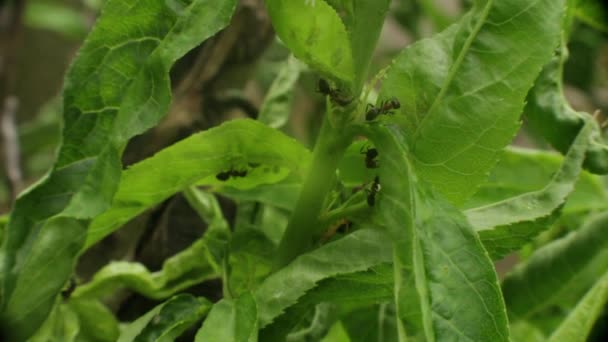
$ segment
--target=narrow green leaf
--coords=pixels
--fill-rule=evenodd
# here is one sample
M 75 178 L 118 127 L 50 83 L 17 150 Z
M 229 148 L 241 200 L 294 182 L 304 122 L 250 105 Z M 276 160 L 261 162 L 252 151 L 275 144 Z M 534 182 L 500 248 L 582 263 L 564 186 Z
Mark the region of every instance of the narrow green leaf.
M 286 339 L 289 342 L 296 342 L 319 341 L 327 334 L 337 319 L 336 312 L 337 314 L 337 307 L 331 303 L 323 303 L 316 305 L 314 313 L 306 324 L 300 325 L 298 329 L 289 334 Z
M 342 323 L 347 332 L 351 342 L 359 342 L 376 341 L 391 342 L 400 341 L 397 332 L 397 327 L 398 321 L 396 310 L 394 305 L 385 304 L 381 304 L 366 308 L 356 309 L 342 317 Z
M 103 304 L 96 300 L 89 300 L 75 299 L 71 298 L 68 304 L 69 308 L 77 314 L 80 328 L 78 339 L 80 340 L 100 342 L 115 342 L 119 336 L 119 323 L 110 310 Z
M 302 178 L 290 175 L 281 181 L 273 184 L 261 184 L 254 188 L 250 189 L 240 189 L 228 186 L 217 189 L 220 194 L 236 199 L 244 201 L 255 201 L 289 211 L 292 211 L 295 205 L 302 187 Z
M 212 341 L 233 342 L 257 342 L 258 325 L 257 311 L 255 299 L 251 293 L 247 293 L 236 299 L 224 299 L 219 302 L 214 304 L 209 315 L 196 335 L 195 341 L 200 342 Z
M 345 329 L 341 322 L 337 322 L 337 323 L 333 325 L 329 332 L 321 341 L 322 342 L 351 342 L 351 340 L 348 335 L 348 334 Z
M 318 286 L 308 292 L 302 297 L 298 299 L 297 304 L 290 307 L 270 324 L 260 331 L 260 339 L 264 341 L 283 341 L 288 334 L 320 303 L 329 303 L 343 307 L 362 307 L 391 301 L 393 294 L 393 282 L 392 265 L 384 264 L 373 267 L 368 271 L 342 275 L 321 281 Z
M 166 302 L 155 307 L 140 317 L 136 320 L 126 325 L 122 328 L 121 333 L 117 342 L 130 342 L 134 341 L 137 336 L 158 313 L 159 313 L 163 306 L 167 304 Z
M 76 339 L 79 333 L 80 329 L 78 317 L 70 307 L 64 304 L 59 304 L 54 307 L 47 319 L 41 327 L 28 341 L 31 342 L 44 342 L 53 341 L 70 342 L 77 341 Z
M 576 4 L 575 13 L 577 18 L 595 28 L 603 32 L 608 33 L 608 6 L 604 0 L 603 4 L 601 0 L 575 0 Z
M 550 181 L 543 189 L 527 193 L 492 204 L 466 211 L 467 218 L 475 230 L 479 232 L 480 237 L 489 253 L 494 259 L 498 259 L 511 252 L 519 249 L 529 242 L 542 231 L 548 228 L 555 214 L 564 204 L 567 198 L 574 189 L 575 184 L 581 172 L 586 153 L 589 146 L 589 139 L 593 131 L 592 123 L 587 123 L 582 128 L 565 157 L 562 165 Z
M 56 216 L 47 221 L 45 226 L 37 232 L 37 237 L 29 246 L 28 258 L 17 265 L 21 270 L 17 279 L 15 288 L 5 305 L 4 316 L 0 317 L 0 321 L 6 331 L 11 334 L 8 338 L 18 341 L 22 340 L 34 333 L 42 322 L 44 322 L 55 302 L 57 294 L 63 287 L 67 280 L 58 277 L 57 274 L 69 276 L 74 266 L 74 258 L 79 252 L 84 241 L 86 230 L 86 222 L 60 216 Z
M 150 272 L 146 267 L 139 263 L 127 262 L 113 262 L 99 270 L 87 284 L 77 287 L 71 298 L 102 298 L 113 293 L 117 288 L 125 287 L 152 299 L 163 299 L 191 286 L 213 278 L 218 278 L 222 276 L 222 266 L 230 238 L 230 230 L 216 199 L 212 194 L 205 193 L 195 188 L 189 188 L 184 193 L 185 197 L 195 210 L 208 225 L 203 237 L 193 242 L 188 248 L 169 258 L 164 262 L 161 270 L 157 272 Z
M 526 263 L 520 265 L 505 278 L 502 285 L 504 296 L 511 320 L 528 318 L 553 304 L 557 304 L 573 294 L 577 294 L 580 289 L 588 285 L 581 281 L 586 271 L 597 275 L 605 272 L 608 267 L 608 256 L 606 252 L 608 244 L 608 214 L 604 213 L 589 221 L 585 226 L 563 238 L 546 245 L 537 250 Z
M 289 48 L 296 57 L 329 77 L 343 82 L 350 86 L 353 82 L 354 66 L 351 46 L 349 36 L 342 21 L 334 9 L 322 0 L 313 1 L 297 0 L 268 0 L 266 4 L 276 32 L 281 39 Z
M 294 57 L 291 54 L 284 63 L 279 72 L 269 89 L 262 104 L 258 118 L 259 121 L 273 128 L 279 128 L 283 126 L 287 123 L 291 111 L 294 89 L 303 67 L 302 63 Z
M 498 165 L 493 170 L 487 182 L 480 187 L 478 192 L 465 204 L 464 208 L 469 209 L 477 208 L 518 196 L 527 193 L 541 190 L 547 186 L 547 180 L 552 179 L 564 163 L 564 159 L 560 154 L 548 151 L 515 147 L 509 147 L 504 152 Z M 608 194 L 600 177 L 583 170 L 574 190 L 568 197 L 565 205 L 561 211 L 562 215 L 583 215 L 591 211 L 599 211 L 608 209 Z
M 545 342 L 547 339 L 543 333 L 540 329 L 529 322 L 524 320 L 520 320 L 515 322 L 510 326 L 511 334 L 512 341 L 523 342 Z
M 366 79 L 369 65 L 378 39 L 382 29 L 391 1 L 389 0 L 378 0 L 374 1 L 360 0 L 319 0 L 326 1 L 339 14 L 346 27 L 352 48 L 353 59 L 355 76 L 354 81 L 354 93 L 358 93 Z
M 391 1 L 389 0 L 377 0 L 373 1 L 365 0 L 352 0 L 352 18 L 347 18 L 347 28 L 350 35 L 354 65 L 354 70 L 356 74 L 355 86 L 359 87 L 365 80 L 372 55 L 383 26 Z
M 306 167 L 310 152 L 295 140 L 258 122 L 251 120 L 234 120 L 220 126 L 191 136 L 163 150 L 154 156 L 134 165 L 123 173 L 119 188 L 110 209 L 92 221 L 87 240 L 87 248 L 118 228 L 132 218 L 174 194 L 194 184 L 208 184 L 220 187 L 226 184 L 235 187 L 249 189 L 261 184 L 278 182 L 290 173 L 301 174 Z M 231 170 L 249 170 L 245 178 L 233 177 L 224 182 L 217 179 L 216 174 Z
M 4 214 L 6 215 L 0 215 L 0 242 L 1 244 L 4 238 L 6 226 L 8 222 L 8 218 L 9 218 L 8 214 Z
M 385 184 L 378 196 L 377 210 L 390 232 L 393 243 L 395 270 L 395 298 L 399 317 L 403 318 L 411 325 L 409 333 L 419 333 L 421 320 L 427 341 L 440 341 L 463 338 L 475 341 L 508 341 L 509 335 L 505 308 L 494 267 L 478 237 L 460 212 L 430 188 L 428 184 L 418 178 L 412 166 L 405 138 L 395 125 L 375 125 L 370 129 L 365 129 L 365 133 L 375 144 L 382 162 L 379 172 L 380 183 Z M 400 341 L 404 341 L 406 332 L 400 327 Z
M 209 279 L 217 278 L 221 276 L 220 268 L 216 263 L 210 250 L 209 241 L 203 237 L 195 242 L 188 248 L 165 261 L 161 270 L 157 272 L 150 272 L 143 264 L 123 261 L 111 262 L 96 273 L 90 282 L 78 287 L 72 295 L 76 298 L 104 298 L 121 288 L 126 288 L 152 299 L 164 299 L 182 290 Z
M 547 341 L 552 342 L 559 342 L 563 341 L 576 342 L 585 342 L 595 322 L 603 312 L 605 305 L 608 301 L 608 271 L 587 293 L 570 313 L 565 320 Z
M 25 14 L 24 21 L 27 26 L 31 28 L 47 30 L 58 33 L 75 40 L 80 40 L 85 37 L 88 30 L 88 26 L 87 19 L 85 14 L 74 9 L 65 4 L 61 3 L 45 2 L 40 1 L 38 2 L 31 2 L 27 4 Z
M 498 159 L 500 151 L 510 142 L 519 127 L 519 119 L 527 92 L 544 64 L 548 62 L 558 41 L 565 0 L 543 0 L 531 2 L 527 0 L 502 1 L 496 0 L 477 0 L 469 13 L 457 23 L 433 38 L 422 40 L 405 49 L 393 64 L 383 85 L 379 100 L 395 97 L 401 102 L 400 112 L 414 164 L 421 178 L 429 182 L 453 203 L 461 204 L 476 191 Z
M 390 252 L 385 246 L 387 238 L 383 232 L 367 229 L 362 229 L 310 252 L 302 255 L 285 267 L 267 278 L 254 293 L 258 307 L 259 324 L 262 328 L 268 325 L 286 309 L 293 305 L 308 291 L 316 286 L 318 282 L 338 275 L 352 273 L 369 269 L 374 266 L 390 261 L 391 257 Z
M 586 113 L 574 111 L 565 98 L 563 88 L 563 70 L 568 56 L 566 32 L 562 34 L 561 44 L 552 60 L 544 67 L 533 88 L 528 95 L 527 104 L 524 111 L 530 128 L 547 139 L 550 144 L 561 153 L 565 154 L 583 125 L 590 120 L 590 116 Z M 590 145 L 585 162 L 585 168 L 594 174 L 608 174 L 608 143 L 602 137 L 602 133 L 598 124 L 592 120 L 593 132 L 590 138 Z M 564 26 L 568 26 L 569 17 L 566 17 Z
M 177 59 L 228 24 L 236 4 L 236 0 L 196 0 L 185 2 L 158 0 L 133 1 L 111 0 L 106 2 L 101 16 L 86 40 L 67 75 L 63 92 L 63 142 L 59 150 L 57 161 L 48 175 L 19 198 L 14 207 L 1 251 L 1 318 L 16 341 L 25 339 L 37 330 L 51 310 L 56 296 L 69 276 L 86 237 L 88 221 L 109 208 L 118 186 L 121 168 L 120 153 L 129 139 L 155 125 L 165 114 L 171 98 L 169 76 L 170 68 Z
M 197 298 L 187 294 L 183 294 L 174 297 L 162 304 L 156 307 L 136 321 L 129 325 L 123 330 L 118 342 L 138 342 L 149 341 L 168 342 L 173 341 L 178 337 L 186 330 L 202 319 L 207 313 L 211 307 L 211 303 L 203 298 Z
M 273 268 L 274 254 L 276 247 L 263 233 L 261 230 L 253 229 L 237 229 L 233 235 L 230 246 L 229 265 L 230 272 L 228 281 L 231 295 L 237 297 L 246 292 L 256 289 L 260 282 L 270 274 Z
M 190 206 L 196 211 L 199 216 L 208 226 L 206 235 L 212 235 L 215 233 L 221 233 L 230 234 L 230 230 L 229 225 L 224 216 L 218 200 L 213 194 L 205 192 L 195 187 L 188 187 L 183 193 Z

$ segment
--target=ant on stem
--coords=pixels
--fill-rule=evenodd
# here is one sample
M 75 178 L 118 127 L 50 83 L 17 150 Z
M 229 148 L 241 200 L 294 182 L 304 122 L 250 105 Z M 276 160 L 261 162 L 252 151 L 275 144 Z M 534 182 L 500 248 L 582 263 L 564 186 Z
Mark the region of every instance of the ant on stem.
M 377 193 L 381 190 L 381 186 L 379 180 L 379 176 L 375 176 L 373 184 L 372 182 L 371 188 L 368 191 L 368 193 L 367 202 L 370 207 L 373 207 L 375 205 L 376 197 Z
M 392 115 L 394 114 L 393 110 L 400 109 L 401 105 L 397 98 L 393 97 L 385 101 L 380 102 L 379 106 L 375 106 L 371 104 L 368 104 L 366 110 L 366 120 L 369 121 L 376 119 L 378 116 L 383 114 Z
M 341 106 L 345 106 L 352 102 L 353 98 L 345 98 L 343 94 L 337 89 L 331 87 L 328 81 L 322 78 L 320 78 L 317 85 L 317 91 L 325 96 L 329 96 L 331 100 Z

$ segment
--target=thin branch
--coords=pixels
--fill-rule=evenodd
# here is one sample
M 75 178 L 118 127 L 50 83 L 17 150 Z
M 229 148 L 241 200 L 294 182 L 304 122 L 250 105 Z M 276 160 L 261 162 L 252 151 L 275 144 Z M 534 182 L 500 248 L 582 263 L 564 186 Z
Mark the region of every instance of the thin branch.
M 19 140 L 16 119 L 16 115 L 18 108 L 18 99 L 14 96 L 10 96 L 4 99 L 1 126 L 2 127 L 1 134 L 4 147 L 5 165 L 5 169 L 8 181 L 11 198 L 14 201 L 17 195 L 23 187 L 23 181 L 21 168 Z
M 22 22 L 26 1 L 24 0 L 13 0 L 0 2 L 0 113 L 2 116 L 0 119 L 2 127 L 1 132 L 1 136 L 4 147 L 4 162 L 7 182 L 11 195 L 13 201 L 22 187 L 22 174 L 20 164 L 20 152 L 16 121 L 18 106 L 18 101 L 14 94 L 14 81 L 16 77 L 15 73 L 16 51 L 21 39 L 23 26 Z

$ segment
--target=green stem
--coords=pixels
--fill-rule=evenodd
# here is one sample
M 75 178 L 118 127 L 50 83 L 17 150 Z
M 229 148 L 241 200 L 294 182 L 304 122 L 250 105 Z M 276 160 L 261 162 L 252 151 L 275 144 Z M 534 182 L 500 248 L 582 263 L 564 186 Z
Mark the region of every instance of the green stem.
M 328 225 L 341 219 L 345 218 L 359 215 L 370 211 L 369 205 L 364 201 L 355 204 L 333 210 L 322 216 L 321 220 L 324 226 Z
M 230 250 L 229 245 L 229 241 L 231 238 L 231 234 L 228 223 L 223 216 L 220 206 L 216 198 L 213 194 L 207 193 L 199 190 L 195 185 L 184 189 L 183 194 L 190 205 L 197 213 L 202 220 L 208 225 L 208 231 L 204 234 L 210 234 L 211 230 L 217 230 L 225 233 L 226 245 L 224 249 L 222 257 L 218 264 L 221 273 L 222 285 L 222 290 L 224 298 L 234 298 L 229 281 L 230 270 L 229 259 Z
M 321 212 L 326 194 L 333 189 L 338 164 L 350 143 L 352 135 L 346 128 L 348 124 L 337 124 L 333 127 L 327 115 L 323 123 L 316 143 L 310 168 L 294 210 L 278 248 L 277 269 L 287 264 L 300 254 L 312 248 L 316 240 L 322 233 L 325 227 L 322 223 L 319 216 Z

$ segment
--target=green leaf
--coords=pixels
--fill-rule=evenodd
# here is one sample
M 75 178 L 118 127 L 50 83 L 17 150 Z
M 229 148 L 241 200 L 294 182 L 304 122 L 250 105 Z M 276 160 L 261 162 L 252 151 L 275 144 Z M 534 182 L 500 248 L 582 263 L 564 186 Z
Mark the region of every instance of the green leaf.
M 373 1 L 365 0 L 352 0 L 352 17 L 347 22 L 347 28 L 350 35 L 354 64 L 354 70 L 356 74 L 355 84 L 358 88 L 365 80 L 372 55 L 384 23 L 385 17 L 388 11 L 391 1 L 389 0 L 377 0 Z
M 340 161 L 338 173 L 340 177 L 340 181 L 347 187 L 357 187 L 373 178 L 377 170 L 368 168 L 367 169 L 365 160 L 366 158 L 365 151 L 368 149 L 373 148 L 373 144 L 368 141 L 364 140 L 355 142 L 350 146 L 348 148 L 341 161 Z M 382 163 L 381 158 L 377 157 L 379 166 Z
M 72 39 L 76 40 L 80 40 L 85 37 L 88 30 L 88 25 L 86 15 L 64 4 L 48 2 L 31 2 L 27 4 L 24 20 L 25 24 L 31 28 L 42 29 L 56 32 Z
M 547 180 L 552 179 L 564 163 L 564 158 L 558 153 L 540 150 L 514 147 L 509 147 L 504 152 L 498 165 L 493 170 L 487 182 L 480 187 L 478 192 L 465 204 L 464 208 L 471 209 L 480 207 L 512 198 L 530 192 L 541 190 L 547 186 Z M 584 215 L 591 211 L 599 211 L 608 209 L 608 194 L 600 177 L 583 171 L 579 177 L 574 190 L 568 197 L 565 205 L 561 211 L 562 215 Z
M 9 218 L 8 214 L 4 214 L 6 215 L 0 215 L 0 244 L 3 241 L 5 233 L 5 229 L 8 222 L 8 218 Z
M 68 305 L 60 304 L 54 307 L 47 319 L 41 327 L 28 341 L 33 342 L 46 342 L 50 341 L 65 342 L 69 342 L 76 341 L 80 328 L 77 315 L 74 312 Z
M 231 295 L 237 297 L 246 292 L 252 291 L 258 286 L 261 281 L 271 273 L 273 266 L 273 257 L 276 246 L 259 230 L 253 229 L 243 229 L 234 233 L 230 244 L 229 267 L 230 271 L 228 281 Z
M 221 235 L 230 235 L 230 230 L 229 225 L 224 216 L 218 200 L 213 194 L 205 192 L 195 187 L 188 187 L 183 193 L 190 206 L 194 209 L 199 216 L 208 226 L 206 236 L 208 238 L 217 238 L 223 242 L 226 239 Z
M 400 113 L 414 164 L 421 178 L 429 182 L 453 203 L 461 204 L 476 191 L 498 159 L 500 151 L 510 142 L 519 127 L 519 119 L 527 92 L 541 68 L 549 60 L 558 40 L 564 0 L 544 0 L 531 2 L 527 0 L 502 1 L 494 0 L 477 0 L 469 13 L 456 24 L 430 39 L 422 40 L 405 49 L 396 59 L 383 83 L 379 101 L 395 96 L 401 103 Z
M 216 189 L 221 194 L 238 200 L 247 201 L 255 201 L 289 211 L 292 211 L 295 205 L 302 187 L 302 178 L 290 175 L 279 182 L 271 184 L 261 184 L 254 188 L 248 189 L 240 189 L 228 186 Z
M 191 136 L 161 151 L 154 156 L 134 165 L 123 173 L 118 191 L 110 209 L 98 217 L 92 222 L 87 239 L 87 247 L 114 231 L 129 220 L 149 208 L 187 187 L 196 184 L 214 185 L 220 187 L 226 185 L 246 189 L 251 189 L 261 184 L 278 182 L 290 173 L 301 174 L 304 170 L 310 157 L 308 150 L 291 138 L 254 120 L 234 120 L 220 126 Z M 233 169 L 249 171 L 245 178 L 231 178 L 224 182 L 217 179 L 216 174 Z
M 351 342 L 351 340 L 348 335 L 348 334 L 345 329 L 341 322 L 336 322 L 338 323 L 334 324 L 328 333 L 321 341 L 322 342 Z
M 207 313 L 211 307 L 211 303 L 207 300 L 203 298 L 197 298 L 187 294 L 183 294 L 174 297 L 164 303 L 159 305 L 134 322 L 125 327 L 121 335 L 117 342 L 131 342 L 149 341 L 168 342 L 173 341 L 178 337 L 186 330 L 202 319 Z
M 117 342 L 130 342 L 135 340 L 138 335 L 148 324 L 154 317 L 158 315 L 163 306 L 173 299 L 172 299 L 155 307 L 143 315 L 136 320 L 126 325 L 121 329 L 121 333 Z
M 180 291 L 209 279 L 218 278 L 222 275 L 211 253 L 208 240 L 203 237 L 195 242 L 188 248 L 165 261 L 161 270 L 157 272 L 151 272 L 143 265 L 139 263 L 122 261 L 112 262 L 96 273 L 90 282 L 78 287 L 72 295 L 76 298 L 104 298 L 121 288 L 126 288 L 152 299 L 164 299 Z
M 569 341 L 572 342 L 585 342 L 592 329 L 595 322 L 601 315 L 608 300 L 608 273 L 607 271 L 592 288 L 587 293 L 570 313 L 565 320 L 547 341 L 552 342 Z
M 543 189 L 527 193 L 492 204 L 466 211 L 467 219 L 479 234 L 482 241 L 493 259 L 498 259 L 513 251 L 518 250 L 544 230 L 548 228 L 557 211 L 563 206 L 567 198 L 572 191 L 581 171 L 586 152 L 589 146 L 589 138 L 593 130 L 592 124 L 588 123 L 582 128 L 565 157 L 562 165 L 550 181 Z
M 359 92 L 367 76 L 368 69 L 375 47 L 383 26 L 391 1 L 389 0 L 378 0 L 374 1 L 360 0 L 325 0 L 329 5 L 333 7 L 340 16 L 346 27 L 352 48 L 355 77 L 354 81 L 355 93 Z
M 79 252 L 84 241 L 87 222 L 59 216 L 49 220 L 46 224 L 38 233 L 35 240 L 28 245 L 29 251 L 28 258 L 17 265 L 21 271 L 17 279 L 16 286 L 5 304 L 3 315 L 0 320 L 9 334 L 9 338 L 18 341 L 23 340 L 33 334 L 47 317 L 55 302 L 57 293 L 62 289 L 66 281 L 57 275 L 70 275 L 73 268 L 74 258 Z M 11 226 L 9 226 L 5 243 L 9 243 Z
M 475 341 L 507 341 L 509 335 L 505 308 L 494 267 L 481 242 L 462 214 L 420 179 L 414 171 L 404 136 L 396 126 L 376 124 L 371 128 L 364 128 L 365 135 L 373 141 L 382 160 L 379 170 L 380 184 L 384 184 L 379 194 L 377 206 L 378 214 L 390 231 L 393 243 L 395 271 L 395 299 L 399 316 L 411 325 L 407 332 L 417 333 L 421 322 L 427 341 L 440 341 L 465 338 Z M 406 340 L 404 327 L 400 324 L 400 341 Z
M 255 299 L 249 292 L 236 299 L 224 299 L 215 304 L 211 310 L 201 329 L 197 332 L 195 341 L 199 342 L 214 341 L 237 342 L 257 342 L 257 312 Z
M 322 0 L 314 1 L 310 4 L 303 0 L 268 0 L 266 4 L 274 27 L 277 34 L 297 58 L 308 64 L 330 78 L 344 82 L 349 86 L 353 84 L 354 66 L 352 51 L 349 36 L 342 21 L 334 9 Z
M 391 301 L 393 293 L 393 282 L 392 265 L 382 264 L 371 268 L 369 271 L 341 275 L 321 281 L 317 286 L 298 299 L 297 304 L 290 307 L 270 324 L 260 331 L 260 339 L 264 341 L 283 341 L 288 334 L 320 303 L 329 303 L 346 307 L 361 307 Z M 366 325 L 366 330 L 370 327 Z
M 397 325 L 398 319 L 394 305 L 381 304 L 366 308 L 357 309 L 346 314 L 342 319 L 342 324 L 347 331 L 351 342 L 381 341 L 390 342 L 399 340 L 397 333 Z M 370 326 L 370 322 L 374 322 L 373 326 Z
M 111 311 L 107 307 L 97 300 L 91 300 L 75 299 L 71 298 L 68 304 L 69 308 L 77 314 L 80 328 L 78 339 L 80 340 L 100 342 L 113 342 L 117 340 L 120 332 L 118 322 Z
M 576 4 L 575 14 L 578 19 L 584 22 L 598 30 L 608 33 L 608 7 L 604 0 L 603 4 L 601 0 L 575 0 Z
M 209 279 L 222 277 L 222 266 L 231 234 L 227 223 L 224 219 L 221 209 L 215 197 L 211 194 L 205 193 L 195 188 L 191 188 L 184 192 L 185 197 L 195 210 L 208 225 L 207 229 L 203 237 L 196 240 L 187 248 L 164 261 L 161 271 L 151 272 L 143 265 L 139 263 L 121 261 L 113 262 L 99 270 L 87 284 L 77 287 L 71 297 L 75 298 L 102 298 L 114 293 L 118 288 L 125 287 L 152 299 L 164 299 L 182 290 Z
M 385 234 L 379 231 L 367 229 L 362 229 L 296 258 L 292 263 L 268 277 L 254 293 L 258 307 L 259 324 L 261 328 L 268 325 L 286 309 L 297 303 L 299 298 L 316 286 L 318 282 L 342 274 L 352 273 L 369 269 L 374 266 L 390 261 L 391 256 L 385 245 L 387 238 Z
M 525 342 L 543 342 L 547 340 L 543 333 L 539 328 L 525 320 L 520 320 L 510 325 L 510 328 L 512 341 Z
M 316 305 L 314 313 L 307 322 L 299 325 L 298 329 L 289 334 L 286 338 L 288 342 L 297 342 L 318 341 L 322 339 L 326 335 L 327 335 L 332 326 L 336 321 L 336 306 L 329 303 L 323 303 Z
M 550 62 L 544 67 L 533 88 L 528 95 L 525 113 L 530 129 L 544 137 L 557 150 L 565 154 L 583 125 L 590 120 L 593 125 L 593 132 L 590 138 L 590 145 L 585 162 L 585 168 L 594 174 L 608 174 L 608 143 L 602 137 L 602 133 L 598 124 L 590 119 L 590 114 L 574 111 L 565 98 L 563 88 L 563 70 L 568 56 L 567 43 L 565 33 L 563 33 L 560 47 Z M 566 18 L 564 26 L 568 26 L 568 18 Z
M 605 272 L 608 268 L 608 253 L 606 253 L 608 244 L 608 213 L 604 213 L 597 216 L 578 230 L 561 239 L 555 241 L 540 248 L 530 257 L 526 263 L 521 264 L 504 279 L 502 286 L 510 317 L 513 321 L 517 319 L 525 319 L 552 305 L 562 302 L 567 298 L 578 293 L 582 288 L 583 292 L 588 284 L 583 281 L 585 272 L 597 275 Z
M 301 62 L 291 55 L 290 55 L 283 64 L 277 76 L 270 87 L 261 106 L 258 120 L 272 128 L 279 128 L 285 125 L 288 121 L 292 106 L 294 89 L 298 79 L 304 67 Z
M 170 68 L 177 59 L 228 24 L 236 4 L 236 0 L 196 0 L 185 2 L 158 0 L 134 1 L 110 0 L 105 5 L 101 15 L 73 63 L 66 77 L 63 93 L 63 140 L 55 165 L 44 179 L 24 193 L 15 204 L 5 236 L 1 256 L 2 320 L 17 340 L 25 339 L 37 330 L 51 310 L 56 296 L 72 271 L 75 260 L 86 238 L 89 221 L 109 208 L 119 183 L 121 166 L 120 154 L 129 139 L 155 125 L 166 113 L 171 98 L 169 76 Z

